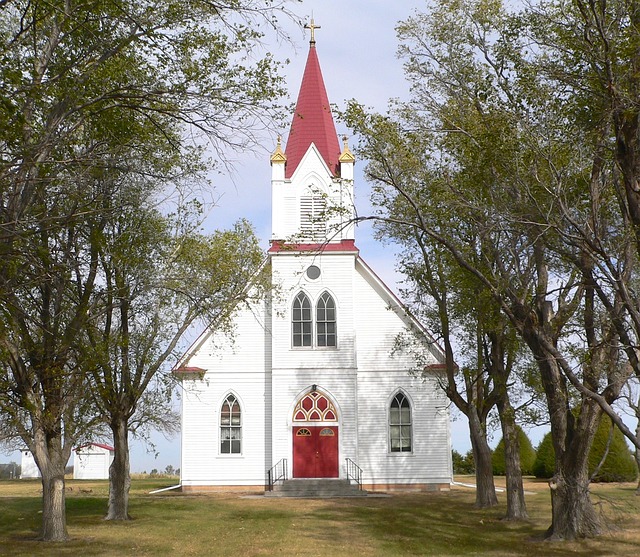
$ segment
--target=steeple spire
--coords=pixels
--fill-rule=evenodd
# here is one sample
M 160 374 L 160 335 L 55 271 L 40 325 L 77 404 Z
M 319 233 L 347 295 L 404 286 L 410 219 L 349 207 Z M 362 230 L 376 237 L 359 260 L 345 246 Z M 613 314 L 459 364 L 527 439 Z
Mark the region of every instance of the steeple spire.
M 286 171 L 286 177 L 290 179 L 312 142 L 316 147 L 333 175 L 338 175 L 338 160 L 341 153 L 336 130 L 331 111 L 315 46 L 315 35 L 314 30 L 320 28 L 311 18 L 311 23 L 304 26 L 311 31 L 310 48 L 294 113 L 285 152 L 287 160 Z

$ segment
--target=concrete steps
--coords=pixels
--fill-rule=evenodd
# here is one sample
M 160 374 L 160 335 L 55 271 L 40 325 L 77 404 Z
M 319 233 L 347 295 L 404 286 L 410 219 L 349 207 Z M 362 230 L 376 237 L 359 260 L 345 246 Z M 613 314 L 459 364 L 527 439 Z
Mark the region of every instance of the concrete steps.
M 355 497 L 360 497 L 368 495 L 366 491 L 358 489 L 357 485 L 352 483 L 345 479 L 339 479 L 291 479 L 275 484 L 272 491 L 266 491 L 264 496 L 271 497 L 291 497 L 314 498 Z

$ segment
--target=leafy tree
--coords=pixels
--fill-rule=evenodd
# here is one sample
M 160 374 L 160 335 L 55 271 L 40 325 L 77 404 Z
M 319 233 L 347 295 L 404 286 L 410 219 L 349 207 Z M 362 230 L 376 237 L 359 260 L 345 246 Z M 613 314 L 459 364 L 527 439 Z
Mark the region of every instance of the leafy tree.
M 532 475 L 533 467 L 536 457 L 536 452 L 531 443 L 527 435 L 521 427 L 517 426 L 518 441 L 520 454 L 520 462 L 523 475 Z M 505 448 L 504 439 L 501 439 L 492 454 L 493 473 L 496 475 L 504 475 L 506 470 L 505 459 Z
M 102 416 L 96 407 L 86 362 L 90 353 L 85 332 L 104 316 L 94 294 L 103 284 L 101 257 L 107 227 L 121 211 L 111 200 L 122 197 L 125 175 L 128 183 L 193 183 L 202 169 L 201 145 L 206 139 L 221 156 L 226 149 L 250 147 L 256 127 L 268 125 L 281 90 L 276 65 L 267 55 L 261 59 L 255 49 L 260 40 L 259 24 L 273 26 L 282 4 L 259 0 L 235 0 L 213 4 L 200 0 L 135 0 L 14 0 L 2 3 L 0 14 L 0 195 L 0 403 L 4 418 L 30 449 L 42 474 L 43 496 L 42 540 L 59 541 L 67 538 L 64 504 L 64 466 L 76 441 L 101 425 Z
M 636 464 L 623 435 L 618 429 L 612 426 L 612 422 L 608 417 L 604 417 L 600 423 L 593 444 L 589 458 L 589 472 L 594 482 L 625 482 L 634 481 L 637 477 L 637 469 Z
M 406 247 L 400 258 L 400 268 L 409 283 L 404 295 L 414 311 L 430 324 L 443 343 L 446 355 L 446 382 L 443 387 L 449 398 L 468 419 L 476 474 L 476 507 L 492 506 L 497 503 L 491 468 L 491 453 L 487 440 L 487 419 L 492 409 L 497 406 L 505 432 L 512 441 L 507 498 L 507 514 L 510 519 L 525 518 L 526 514 L 515 431 L 515 414 L 507 387 L 511 373 L 518 364 L 522 353 L 516 335 L 494 301 L 489 290 L 468 271 L 458 267 L 448 250 L 423 231 L 424 216 L 428 215 L 439 229 L 450 228 L 449 234 L 462 244 L 470 247 L 469 256 L 481 255 L 478 240 L 472 229 L 442 204 L 442 212 L 433 210 L 432 197 L 420 195 L 424 181 L 436 177 L 426 162 L 433 148 L 432 138 L 427 134 L 405 133 L 403 129 L 384 117 L 368 116 L 357 106 L 353 105 L 346 115 L 349 122 L 367 136 L 367 143 L 361 152 L 372 161 L 366 171 L 376 184 L 373 201 L 389 213 L 377 223 L 379 232 Z M 385 190 L 385 186 L 400 192 L 397 197 Z
M 588 454 L 603 410 L 627 436 L 636 439 L 611 407 L 628 375 L 623 357 L 634 366 L 637 359 L 627 320 L 637 313 L 624 290 L 634 279 L 634 254 L 629 252 L 630 231 L 617 226 L 626 219 L 618 213 L 628 202 L 617 197 L 612 166 L 601 172 L 611 152 L 588 125 L 611 121 L 610 105 L 601 101 L 605 83 L 590 73 L 599 65 L 592 51 L 587 54 L 592 66 L 581 61 L 592 35 L 605 46 L 590 14 L 594 11 L 582 3 L 554 2 L 508 11 L 498 3 L 479 0 L 444 3 L 399 25 L 401 50 L 413 91 L 410 102 L 392 107 L 389 117 L 356 115 L 351 121 L 362 136 L 362 153 L 372 161 L 366 173 L 376 183 L 374 192 L 385 220 L 427 237 L 447 251 L 456 265 L 472 275 L 485 287 L 532 354 L 546 398 L 556 459 L 552 487 L 553 513 L 548 538 L 567 539 L 600 534 L 600 520 L 588 496 Z M 619 49 L 606 51 L 607 60 L 616 55 L 616 77 L 636 75 L 622 45 L 637 44 L 638 36 L 630 31 L 638 13 L 624 3 L 607 3 L 603 10 Z M 602 246 L 612 256 L 604 261 L 598 251 Z M 580 402 L 577 416 L 571 412 L 576 395 Z M 593 228 L 603 233 L 594 244 Z M 624 357 L 618 349 L 619 342 L 626 348 Z
M 246 222 L 239 222 L 234 229 L 205 236 L 191 232 L 173 235 L 169 220 L 152 210 L 144 210 L 144 204 L 136 204 L 135 212 L 123 211 L 117 220 L 109 225 L 109 239 L 105 233 L 105 248 L 100 257 L 104 287 L 97 295 L 96 303 L 103 308 L 102 316 L 86 329 L 92 351 L 88 364 L 92 366 L 97 405 L 113 434 L 115 455 L 110 471 L 110 491 L 107 518 L 121 520 L 128 519 L 128 495 L 130 484 L 128 436 L 132 423 L 147 398 L 154 381 L 167 388 L 166 401 L 170 401 L 170 378 L 157 382 L 157 375 L 170 370 L 177 358 L 176 349 L 185 333 L 196 320 L 205 319 L 219 328 L 225 327 L 228 315 L 236 305 L 249 298 L 247 284 L 252 282 L 259 287 L 258 272 L 264 255 L 251 228 Z M 166 405 L 149 408 L 153 421 Z M 254 295 L 259 295 L 261 288 L 253 288 Z M 153 401 L 163 398 L 154 395 Z

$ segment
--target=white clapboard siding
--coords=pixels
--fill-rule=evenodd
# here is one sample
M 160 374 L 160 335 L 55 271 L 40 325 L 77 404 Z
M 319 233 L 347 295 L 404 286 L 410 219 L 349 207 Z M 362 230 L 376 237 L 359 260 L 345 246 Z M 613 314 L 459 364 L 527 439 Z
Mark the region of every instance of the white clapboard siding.
M 355 341 L 352 273 L 353 275 L 354 256 L 312 253 L 303 255 L 283 254 L 274 255 L 272 263 L 276 282 L 280 294 L 274 298 L 273 319 L 273 369 L 330 368 L 354 368 L 356 364 L 354 345 Z M 291 332 L 291 310 L 294 298 L 301 290 L 309 296 L 313 307 L 322 293 L 326 290 L 336 301 L 337 326 L 337 346 L 324 349 L 293 348 Z M 321 271 L 320 279 L 309 280 L 304 271 L 311 265 L 317 265 Z
M 368 420 L 360 423 L 358 463 L 364 472 L 366 483 L 448 483 L 451 478 L 450 468 L 449 419 L 447 400 L 432 378 L 425 381 L 401 373 L 388 371 L 360 374 L 358 403 L 361 413 L 368 416 Z M 390 451 L 388 433 L 389 407 L 392 397 L 400 390 L 410 399 L 412 414 L 412 453 L 394 453 Z
M 74 449 L 73 454 L 73 465 L 74 469 L 73 474 L 74 479 L 109 479 L 109 468 L 114 458 L 115 453 L 113 448 L 105 445 L 93 443 L 88 444 Z
M 265 442 L 265 418 L 270 401 L 269 370 L 264 358 L 270 354 L 271 334 L 263 302 L 248 308 L 241 308 L 236 312 L 232 334 L 211 334 L 191 357 L 189 365 L 206 370 L 203 377 L 183 380 L 184 390 L 182 404 L 182 454 L 181 473 L 183 485 L 260 485 L 264 483 L 265 467 L 270 459 Z M 231 392 L 240 402 L 242 417 L 242 451 L 240 455 L 220 453 L 220 412 L 223 401 Z

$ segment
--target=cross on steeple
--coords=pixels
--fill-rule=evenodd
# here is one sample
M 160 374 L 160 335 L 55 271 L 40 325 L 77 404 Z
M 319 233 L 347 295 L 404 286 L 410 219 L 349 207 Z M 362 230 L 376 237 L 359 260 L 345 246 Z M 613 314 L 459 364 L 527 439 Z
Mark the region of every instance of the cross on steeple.
M 313 17 L 312 16 L 310 24 L 305 24 L 304 27 L 306 29 L 310 29 L 311 33 L 310 34 L 310 43 L 311 45 L 315 45 L 316 41 L 315 40 L 315 29 L 318 29 L 322 27 L 318 25 L 315 25 Z

